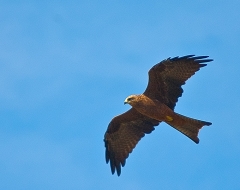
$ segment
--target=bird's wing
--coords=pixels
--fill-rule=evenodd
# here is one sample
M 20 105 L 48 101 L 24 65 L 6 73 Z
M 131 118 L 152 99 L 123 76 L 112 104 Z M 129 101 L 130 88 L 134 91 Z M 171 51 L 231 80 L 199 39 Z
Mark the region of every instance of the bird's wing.
M 212 61 L 212 59 L 205 59 L 209 56 L 200 56 L 188 55 L 183 57 L 179 57 L 169 58 L 162 61 L 151 68 L 148 73 L 149 75 L 149 80 L 148 85 L 144 93 L 144 95 L 148 96 L 149 98 L 156 99 L 162 102 L 173 110 L 179 97 L 181 97 L 183 90 L 181 86 L 185 84 L 185 81 L 193 75 L 202 67 L 206 66 L 206 64 L 201 64 Z
M 115 169 L 119 177 L 121 171 L 121 166 L 124 167 L 126 159 L 132 151 L 138 142 L 145 134 L 149 134 L 154 130 L 154 126 L 157 126 L 160 122 L 142 115 L 133 108 L 130 109 L 130 110 L 112 119 L 105 134 L 104 139 L 106 150 L 106 155 L 105 155 L 107 164 L 110 160 L 110 166 L 113 175 L 115 173 Z

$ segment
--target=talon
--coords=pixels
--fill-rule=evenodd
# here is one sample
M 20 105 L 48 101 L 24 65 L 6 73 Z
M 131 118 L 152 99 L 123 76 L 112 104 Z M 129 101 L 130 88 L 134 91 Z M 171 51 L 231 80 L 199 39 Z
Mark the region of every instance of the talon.
M 173 118 L 170 116 L 166 116 L 166 120 L 170 122 L 171 121 L 173 121 Z

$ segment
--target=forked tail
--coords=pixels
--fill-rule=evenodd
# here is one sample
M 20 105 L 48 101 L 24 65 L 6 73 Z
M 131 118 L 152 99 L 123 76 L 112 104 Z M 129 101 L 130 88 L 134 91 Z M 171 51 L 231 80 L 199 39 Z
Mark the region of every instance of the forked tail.
M 204 126 L 208 126 L 212 124 L 213 123 L 209 122 L 193 119 L 179 114 L 175 113 L 176 114 L 172 121 L 167 121 L 166 123 L 168 124 L 182 133 L 188 137 L 196 143 L 198 144 L 199 142 L 198 133 L 200 129 Z

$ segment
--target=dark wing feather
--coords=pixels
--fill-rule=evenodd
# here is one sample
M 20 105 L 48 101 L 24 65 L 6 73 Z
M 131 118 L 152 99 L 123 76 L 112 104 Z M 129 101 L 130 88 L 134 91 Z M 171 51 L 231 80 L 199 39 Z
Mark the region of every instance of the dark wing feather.
M 185 81 L 193 75 L 202 67 L 206 66 L 206 64 L 201 64 L 212 61 L 212 59 L 205 59 L 209 56 L 202 56 L 186 55 L 188 56 L 180 57 L 169 58 L 164 60 L 152 67 L 149 71 L 149 80 L 148 85 L 144 93 L 148 97 L 156 99 L 166 104 L 169 108 L 174 109 L 179 97 L 181 97 L 183 90 L 181 86 L 185 84 Z
M 130 110 L 112 119 L 105 134 L 104 139 L 106 150 L 106 155 L 105 155 L 107 164 L 110 160 L 110 166 L 113 175 L 116 169 L 118 177 L 121 172 L 121 166 L 124 167 L 126 159 L 135 147 L 138 142 L 145 134 L 149 134 L 154 130 L 154 126 L 158 126 L 159 122 L 142 115 L 133 108 L 130 109 Z

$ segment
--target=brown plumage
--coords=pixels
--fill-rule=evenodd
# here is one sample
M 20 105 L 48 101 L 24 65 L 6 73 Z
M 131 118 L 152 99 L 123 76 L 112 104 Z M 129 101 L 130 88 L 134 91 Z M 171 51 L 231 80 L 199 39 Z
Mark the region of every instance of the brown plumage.
M 148 85 L 144 93 L 140 95 L 132 95 L 127 97 L 124 102 L 130 104 L 133 108 L 126 112 L 113 118 L 109 125 L 104 137 L 104 139 L 106 150 L 106 162 L 110 162 L 112 174 L 116 171 L 119 177 L 121 173 L 121 166 L 125 166 L 126 159 L 135 147 L 139 140 L 146 134 L 150 134 L 161 121 L 165 122 L 188 137 L 196 143 L 199 143 L 198 134 L 199 130 L 205 125 L 209 126 L 211 123 L 187 117 L 174 112 L 174 108 L 179 97 L 181 97 L 183 90 L 181 86 L 185 84 L 185 81 L 193 75 L 202 67 L 206 66 L 204 63 L 212 61 L 212 59 L 205 59 L 209 56 L 200 56 L 196 57 L 193 55 L 186 55 L 188 56 L 171 58 L 164 60 L 152 67 L 149 71 L 149 80 Z

